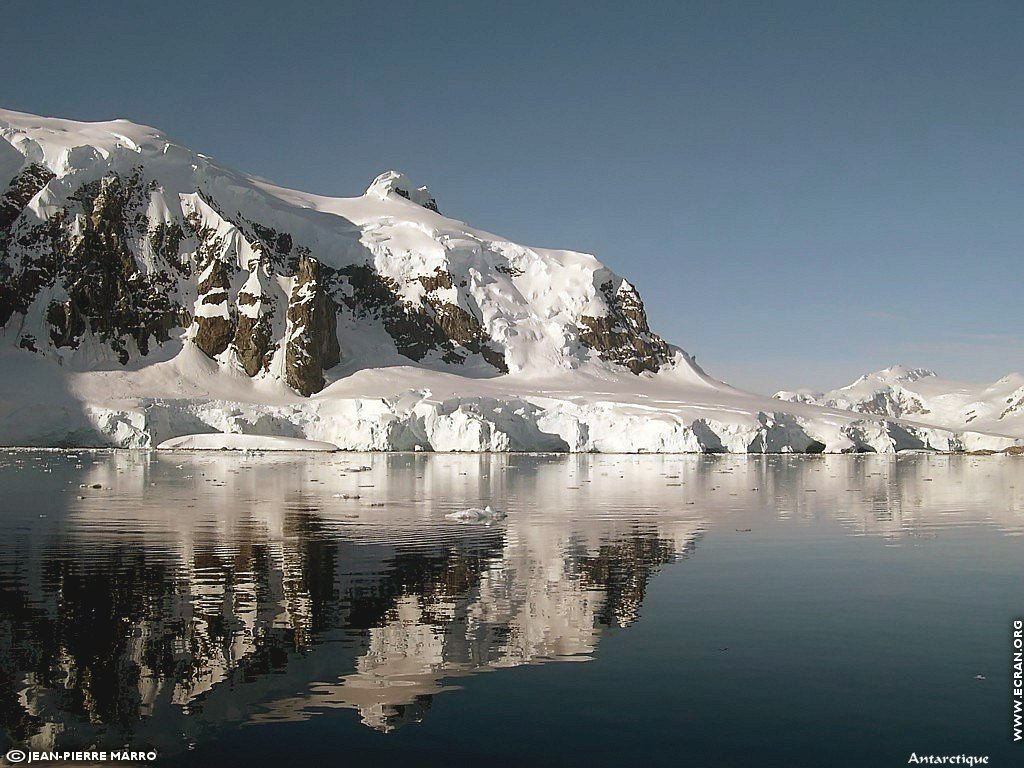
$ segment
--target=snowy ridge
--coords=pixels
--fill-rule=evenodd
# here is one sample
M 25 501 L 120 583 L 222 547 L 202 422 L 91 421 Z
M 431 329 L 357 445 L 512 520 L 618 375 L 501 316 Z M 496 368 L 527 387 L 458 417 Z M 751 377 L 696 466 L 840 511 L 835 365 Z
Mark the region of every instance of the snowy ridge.
M 943 379 L 930 370 L 896 365 L 889 368 L 862 376 L 848 386 L 825 393 L 802 391 L 780 391 L 773 396 L 784 401 L 812 404 L 899 419 L 914 419 L 955 431 L 968 429 L 1024 437 L 1024 376 L 1016 373 L 1005 376 L 990 384 L 969 384 Z
M 1008 447 L 1019 432 L 963 426 L 938 430 L 911 407 L 852 415 L 842 404 L 823 410 L 813 401 L 791 403 L 738 391 L 706 375 L 687 354 L 652 332 L 637 289 L 589 254 L 523 246 L 441 215 L 433 195 L 394 170 L 379 175 L 359 197 L 331 198 L 285 189 L 220 166 L 151 128 L 120 120 L 88 124 L 0 110 L 0 445 L 111 445 L 148 447 L 196 433 L 229 433 L 319 441 L 351 450 L 717 452 L 952 450 Z

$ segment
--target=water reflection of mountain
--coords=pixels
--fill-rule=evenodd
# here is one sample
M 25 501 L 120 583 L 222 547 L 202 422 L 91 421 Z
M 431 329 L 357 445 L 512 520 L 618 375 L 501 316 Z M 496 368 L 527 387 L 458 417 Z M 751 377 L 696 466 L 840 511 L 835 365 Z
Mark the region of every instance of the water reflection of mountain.
M 503 526 L 456 525 L 442 517 L 459 499 L 475 502 L 480 475 L 490 479 L 487 494 L 516 501 L 547 483 L 543 462 L 510 469 L 506 459 L 432 459 L 377 457 L 369 471 L 348 458 L 307 467 L 300 460 L 199 457 L 168 459 L 129 454 L 71 459 L 53 454 L 25 458 L 47 483 L 91 486 L 38 519 L 31 501 L 38 489 L 25 489 L 21 518 L 6 523 L 27 535 L 10 537 L 0 556 L 0 716 L 12 742 L 41 750 L 132 743 L 171 752 L 223 723 L 299 719 L 326 708 L 355 708 L 363 722 L 382 731 L 421 717 L 448 680 L 487 669 L 590 657 L 607 627 L 627 626 L 637 619 L 648 582 L 660 566 L 692 550 L 701 528 L 696 521 L 608 509 L 597 518 L 549 513 L 541 520 L 514 513 Z M 564 486 L 565 468 L 552 476 Z
M 306 719 L 324 709 L 354 709 L 365 724 L 384 731 L 424 717 L 436 696 L 464 676 L 505 666 L 589 659 L 609 628 L 627 627 L 639 618 L 650 580 L 661 566 L 692 551 L 702 535 L 772 527 L 772 536 L 796 537 L 801 526 L 823 524 L 892 541 L 966 524 L 992 525 L 1011 535 L 1024 531 L 1022 464 L 1016 457 L 903 456 L 899 457 L 389 455 L 324 457 L 29 453 L 0 455 L 5 511 L 0 518 L 0 719 L 10 741 L 40 750 L 129 743 L 170 753 L 226 724 Z M 444 512 L 492 500 L 510 513 L 506 522 L 490 527 L 447 523 Z

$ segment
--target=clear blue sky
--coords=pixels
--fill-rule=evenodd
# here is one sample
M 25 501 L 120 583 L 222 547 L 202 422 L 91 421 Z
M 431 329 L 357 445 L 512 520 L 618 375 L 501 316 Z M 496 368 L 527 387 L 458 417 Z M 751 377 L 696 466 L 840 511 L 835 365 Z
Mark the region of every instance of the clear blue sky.
M 297 188 L 324 194 L 354 195 L 383 169 L 397 168 L 431 187 L 443 212 L 523 243 L 590 251 L 640 287 L 656 331 L 695 354 L 710 373 L 747 388 L 832 387 L 894 362 L 931 367 L 950 377 L 984 381 L 1024 367 L 1024 332 L 1021 327 L 1024 231 L 1024 2 L 867 2 L 537 3 L 517 2 L 215 3 L 9 2 L 0 29 L 0 106 L 85 121 L 121 117 L 159 127 L 193 148 L 236 168 Z

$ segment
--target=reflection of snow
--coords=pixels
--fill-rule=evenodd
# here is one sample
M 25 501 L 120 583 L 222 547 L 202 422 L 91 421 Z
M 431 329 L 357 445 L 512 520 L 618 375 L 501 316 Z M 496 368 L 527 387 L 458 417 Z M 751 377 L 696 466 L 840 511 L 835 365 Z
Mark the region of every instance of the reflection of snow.
M 100 741 L 112 721 L 156 745 L 168 735 L 227 722 L 303 719 L 324 708 L 353 708 L 367 725 L 384 730 L 424 717 L 432 698 L 458 678 L 490 669 L 549 662 L 592 658 L 607 627 L 627 627 L 642 617 L 647 586 L 658 568 L 695 550 L 702 535 L 773 525 L 777 535 L 797 537 L 807 525 L 838 520 L 846 531 L 902 539 L 965 524 L 989 523 L 1012 535 L 1024 531 L 1023 463 L 1014 457 L 929 456 L 801 457 L 373 455 L 263 456 L 0 454 L 0 473 L 15 472 L 36 484 L 84 485 L 83 499 L 70 498 L 60 514 L 0 520 L 29 532 L 0 553 L 4 581 L 22 592 L 26 609 L 12 616 L 14 631 L 1 648 L 14 676 L 7 681 L 33 726 L 25 741 L 40 749 Z M 489 526 L 453 525 L 443 515 L 494 499 L 509 516 Z

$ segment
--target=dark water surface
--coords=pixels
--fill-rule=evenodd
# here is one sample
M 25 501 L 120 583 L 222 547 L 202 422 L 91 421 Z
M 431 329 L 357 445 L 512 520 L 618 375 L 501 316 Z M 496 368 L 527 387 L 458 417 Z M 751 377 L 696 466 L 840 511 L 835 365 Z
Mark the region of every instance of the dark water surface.
M 360 454 L 305 455 L 173 454 L 77 451 L 0 453 L 0 750 L 124 749 L 158 750 L 157 765 L 486 765 L 903 766 L 912 755 L 990 755 L 990 765 L 1024 765 L 1024 745 L 1010 742 L 1010 622 L 1024 615 L 1024 457 L 922 456 L 603 456 Z M 448 522 L 445 513 L 490 503 L 509 517 L 490 526 Z

